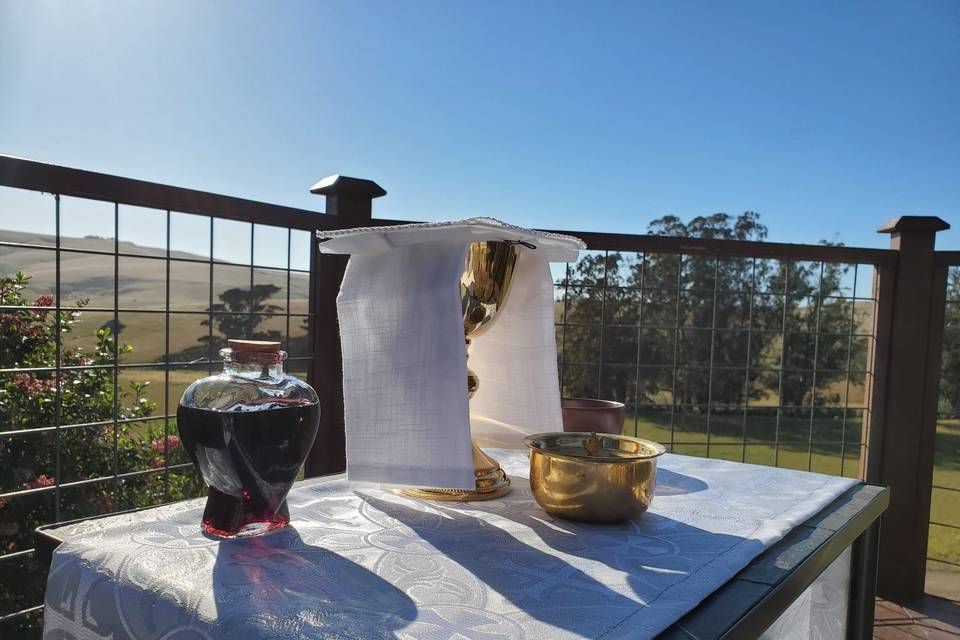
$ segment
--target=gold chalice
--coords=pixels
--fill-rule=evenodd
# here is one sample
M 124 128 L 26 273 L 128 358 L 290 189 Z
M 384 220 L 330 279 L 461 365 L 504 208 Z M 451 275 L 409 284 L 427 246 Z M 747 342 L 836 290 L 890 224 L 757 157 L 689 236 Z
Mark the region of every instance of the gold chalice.
M 460 281 L 460 289 L 466 350 L 468 361 L 471 340 L 483 334 L 491 325 L 507 300 L 518 255 L 515 243 L 500 241 L 482 241 L 470 243 L 465 262 L 465 268 Z M 466 502 L 494 499 L 504 495 L 510 491 L 510 480 L 497 462 L 487 455 L 471 440 L 474 471 L 476 481 L 474 489 L 419 488 L 403 490 L 404 495 L 425 499 Z M 468 368 L 466 389 L 470 399 L 474 396 L 479 386 L 478 376 Z

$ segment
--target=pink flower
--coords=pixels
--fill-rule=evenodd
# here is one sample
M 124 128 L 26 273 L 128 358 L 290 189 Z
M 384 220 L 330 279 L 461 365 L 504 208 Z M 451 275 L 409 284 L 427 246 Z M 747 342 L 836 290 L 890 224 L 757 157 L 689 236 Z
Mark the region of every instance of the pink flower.
M 22 373 L 14 376 L 14 385 L 19 389 L 27 394 L 31 398 L 35 397 L 41 393 L 47 388 L 47 384 L 43 381 L 38 379 L 27 373 Z
M 3 497 L 0 497 L 0 509 L 1 509 L 5 507 L 7 503 L 7 499 Z
M 56 481 L 55 478 L 50 478 L 44 474 L 40 474 L 34 480 L 24 484 L 24 488 L 31 489 L 48 487 L 54 485 Z
M 36 310 L 33 313 L 33 317 L 37 320 L 42 322 L 46 319 L 48 312 L 47 308 L 52 306 L 54 302 L 54 296 L 47 294 L 36 297 L 34 304 L 36 306 L 45 308 Z M 33 331 L 33 334 L 29 337 L 36 337 L 36 336 L 40 328 L 31 326 L 26 328 Z
M 164 462 L 162 458 L 153 458 L 148 462 L 148 466 L 154 469 L 159 469 L 164 467 Z
M 180 444 L 180 440 L 178 436 L 174 435 L 168 435 L 166 438 L 166 449 L 164 445 L 164 438 L 157 438 L 151 441 L 151 448 L 158 453 L 162 453 L 165 451 L 171 451 L 177 448 Z

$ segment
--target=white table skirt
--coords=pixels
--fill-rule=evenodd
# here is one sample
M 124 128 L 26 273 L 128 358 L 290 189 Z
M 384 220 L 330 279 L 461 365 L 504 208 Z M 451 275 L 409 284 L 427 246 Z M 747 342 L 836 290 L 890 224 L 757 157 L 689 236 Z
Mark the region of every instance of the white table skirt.
M 759 640 L 842 640 L 847 637 L 847 619 L 850 591 L 851 547 L 844 550 L 763 634 Z
M 47 640 L 122 638 L 181 640 L 207 638 L 527 638 L 534 639 L 651 637 L 681 617 L 763 551 L 854 484 L 851 479 L 667 454 L 660 459 L 657 494 L 652 509 L 638 520 L 620 525 L 585 525 L 551 518 L 533 502 L 527 480 L 527 455 L 525 451 L 490 450 L 514 480 L 514 491 L 501 500 L 466 504 L 421 502 L 382 489 L 353 486 L 342 480 L 297 486 L 288 497 L 294 526 L 262 538 L 228 541 L 207 540 L 198 529 L 203 500 L 85 522 L 56 531 L 66 542 L 57 549 L 50 569 L 43 628 Z

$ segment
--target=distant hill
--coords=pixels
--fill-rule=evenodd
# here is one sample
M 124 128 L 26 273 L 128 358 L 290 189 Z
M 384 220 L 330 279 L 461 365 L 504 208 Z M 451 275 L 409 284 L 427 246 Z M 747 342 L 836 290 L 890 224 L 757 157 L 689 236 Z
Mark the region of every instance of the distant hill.
M 81 238 L 61 237 L 61 298 L 63 306 L 72 306 L 77 300 L 88 299 L 88 307 L 112 309 L 114 305 L 114 256 L 71 252 L 67 249 L 81 249 L 114 252 L 114 240 L 93 237 Z M 120 251 L 144 257 L 119 257 L 116 301 L 120 309 L 164 310 L 166 301 L 166 269 L 163 249 L 142 246 L 129 242 L 119 242 Z M 0 246 L 0 275 L 10 275 L 20 271 L 32 277 L 26 293 L 30 297 L 55 293 L 56 271 L 55 252 L 41 247 L 55 247 L 55 239 L 52 235 L 0 230 L 0 240 L 29 246 Z M 208 260 L 205 256 L 174 250 L 170 267 L 170 310 L 203 312 L 208 308 L 211 296 L 209 263 L 186 262 L 182 260 Z M 121 313 L 119 318 L 126 342 L 133 343 L 136 349 L 133 362 L 150 362 L 164 354 L 163 315 L 142 313 Z M 206 314 L 171 316 L 171 352 L 175 353 L 196 345 L 199 337 L 207 334 L 207 328 L 200 325 Z M 221 292 L 232 288 L 248 289 L 250 285 L 250 266 L 216 263 L 214 267 L 212 298 L 217 303 Z M 113 319 L 112 312 L 84 311 L 73 333 L 66 340 L 67 345 L 89 347 L 93 345 L 92 331 Z M 283 270 L 256 268 L 253 274 L 255 284 L 273 284 L 281 290 L 270 302 L 286 308 L 287 275 Z M 291 273 L 290 313 L 307 313 L 309 278 L 305 273 Z M 299 318 L 290 322 L 293 335 L 301 332 Z M 267 320 L 276 329 L 285 329 L 285 320 Z

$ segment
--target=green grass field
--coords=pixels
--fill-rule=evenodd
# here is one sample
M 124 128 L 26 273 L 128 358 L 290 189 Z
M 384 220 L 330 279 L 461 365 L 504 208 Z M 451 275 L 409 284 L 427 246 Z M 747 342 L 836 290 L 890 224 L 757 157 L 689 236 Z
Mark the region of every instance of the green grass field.
M 941 420 L 938 424 L 933 485 L 940 488 L 933 488 L 931 508 L 931 521 L 960 527 L 960 492 L 948 489 L 960 489 L 960 420 Z M 928 549 L 928 557 L 939 558 L 955 563 L 960 563 L 960 531 L 943 526 L 931 525 Z M 930 562 L 930 569 L 940 571 L 946 570 L 960 573 L 960 567 L 940 563 Z

